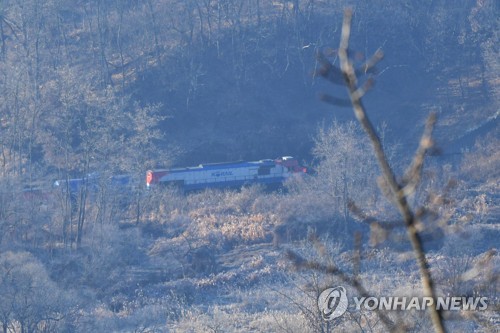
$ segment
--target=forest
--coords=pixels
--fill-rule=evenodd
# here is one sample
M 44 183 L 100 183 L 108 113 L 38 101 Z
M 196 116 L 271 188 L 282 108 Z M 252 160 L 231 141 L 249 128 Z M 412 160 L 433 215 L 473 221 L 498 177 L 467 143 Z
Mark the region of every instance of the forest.
M 428 272 L 435 296 L 487 296 L 487 311 L 449 311 L 439 314 L 446 331 L 496 332 L 499 325 L 500 158 L 499 4 L 493 0 L 362 1 L 334 0 L 1 0 L 0 7 L 0 322 L 2 332 L 335 332 L 437 331 L 432 311 L 371 311 L 350 307 L 342 317 L 325 322 L 316 304 L 323 289 L 343 285 L 352 294 L 379 296 L 427 296 L 423 276 Z M 261 186 L 187 192 L 171 187 L 145 189 L 146 170 L 205 163 L 267 159 L 292 155 L 311 171 L 273 191 Z M 75 195 L 54 186 L 55 180 L 85 179 L 98 174 L 102 180 L 95 189 L 85 186 Z M 389 177 L 371 138 L 356 111 L 363 105 L 394 177 Z M 126 191 L 112 186 L 105 179 L 126 173 L 134 178 Z M 352 9 L 349 49 L 342 48 L 346 7 Z M 349 81 L 342 55 L 356 68 L 359 81 Z M 402 199 L 417 221 L 410 224 L 398 206 Z M 421 243 L 425 270 L 415 255 L 415 240 Z M 402 198 L 390 186 L 401 184 Z M 350 90 L 352 82 L 361 89 Z

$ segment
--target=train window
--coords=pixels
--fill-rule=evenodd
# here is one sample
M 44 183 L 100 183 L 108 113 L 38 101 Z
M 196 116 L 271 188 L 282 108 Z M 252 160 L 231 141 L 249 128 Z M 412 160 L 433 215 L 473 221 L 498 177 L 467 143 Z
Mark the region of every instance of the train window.
M 270 175 L 270 173 L 271 167 L 259 167 L 258 171 L 258 175 Z

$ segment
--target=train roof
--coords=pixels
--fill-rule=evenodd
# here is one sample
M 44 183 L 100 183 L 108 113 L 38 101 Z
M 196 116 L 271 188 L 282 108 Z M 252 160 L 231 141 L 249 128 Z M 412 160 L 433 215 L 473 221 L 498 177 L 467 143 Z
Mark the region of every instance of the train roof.
M 52 187 L 58 187 L 67 183 L 69 183 L 69 186 L 77 186 L 81 185 L 84 181 L 86 181 L 91 184 L 95 184 L 101 180 L 101 177 L 99 173 L 90 173 L 87 177 L 83 178 L 79 178 L 61 179 L 55 180 Z M 129 174 L 120 174 L 118 175 L 112 175 L 107 178 L 112 184 L 117 185 L 117 184 L 122 185 L 126 185 L 132 181 L 133 176 Z
M 197 166 L 189 167 L 183 167 L 164 169 L 155 169 L 150 171 L 155 172 L 169 172 L 173 173 L 177 172 L 194 171 L 200 171 L 215 170 L 223 168 L 235 168 L 256 167 L 264 165 L 273 165 L 275 164 L 274 160 L 270 159 L 264 159 L 266 160 L 252 161 L 243 161 L 229 162 L 215 163 L 201 164 Z

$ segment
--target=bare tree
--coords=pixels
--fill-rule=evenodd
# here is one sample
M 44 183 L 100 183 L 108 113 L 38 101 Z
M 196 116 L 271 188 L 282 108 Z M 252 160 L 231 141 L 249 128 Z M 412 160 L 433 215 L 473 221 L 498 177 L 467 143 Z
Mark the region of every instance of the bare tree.
M 416 214 L 408 203 L 408 196 L 414 192 L 416 186 L 420 181 L 425 154 L 432 145 L 431 135 L 436 118 L 435 114 L 431 114 L 428 120 L 418 148 L 413 160 L 404 177 L 402 182 L 398 182 L 386 156 L 380 140 L 364 109 L 361 99 L 367 88 L 358 86 L 358 81 L 355 70 L 348 54 L 352 12 L 346 9 L 342 30 L 342 36 L 339 51 L 342 74 L 347 87 L 355 115 L 369 138 L 382 171 L 384 184 L 389 190 L 388 197 L 398 209 L 407 228 L 408 237 L 411 243 L 420 272 L 424 296 L 432 298 L 436 304 L 436 295 L 427 260 L 423 248 L 423 244 L 416 226 L 420 221 L 422 213 Z M 445 332 L 441 313 L 434 307 L 430 307 L 430 313 L 434 328 L 436 332 Z M 382 52 L 378 51 L 362 68 L 365 72 L 371 69 L 382 58 Z
M 321 128 L 315 140 L 315 146 L 312 152 L 319 162 L 316 169 L 318 176 L 311 179 L 312 190 L 320 192 L 320 196 L 327 197 L 334 202 L 336 207 L 343 216 L 346 224 L 349 218 L 349 201 L 370 203 L 371 198 L 375 197 L 374 188 L 368 180 L 375 178 L 375 161 L 372 153 L 363 141 L 360 129 L 355 122 L 350 122 L 344 125 L 336 121 L 330 128 Z
M 32 332 L 43 331 L 42 327 L 49 327 L 50 323 L 60 321 L 71 311 L 72 303 L 65 292 L 58 288 L 56 284 L 51 280 L 44 266 L 30 254 L 25 252 L 5 252 L 0 255 L 0 292 L 2 296 L 2 302 L 0 302 L 0 321 L 3 332 L 18 332 L 19 327 L 21 332 Z
M 338 54 L 340 61 L 340 68 L 335 67 L 323 54 L 319 58 L 323 66 L 317 73 L 335 84 L 346 85 L 355 116 L 361 125 L 369 140 L 378 162 L 382 175 L 379 179 L 379 185 L 384 194 L 398 210 L 406 227 L 408 237 L 419 268 L 424 297 L 431 297 L 437 305 L 437 299 L 434 284 L 423 247 L 423 242 L 417 227 L 422 221 L 426 211 L 423 207 L 416 210 L 410 206 L 408 198 L 415 190 L 421 179 L 421 174 L 426 153 L 432 146 L 431 134 L 437 117 L 432 113 L 427 122 L 418 148 L 410 165 L 401 181 L 397 180 L 396 176 L 389 163 L 381 141 L 365 110 L 362 100 L 363 96 L 373 83 L 371 78 L 361 85 L 357 76 L 372 72 L 375 66 L 383 58 L 383 53 L 379 50 L 360 68 L 356 69 L 353 64 L 352 53 L 349 46 L 352 13 L 349 9 L 345 11 L 340 44 Z M 367 295 L 367 291 L 356 275 L 351 276 L 334 266 L 305 260 L 291 251 L 288 256 L 300 267 L 323 271 L 337 276 L 354 287 L 362 295 Z M 434 307 L 430 307 L 430 315 L 435 332 L 444 332 L 443 319 L 439 310 Z M 390 319 L 378 311 L 378 316 L 387 328 L 392 331 L 398 328 Z M 345 101 L 331 96 L 324 96 L 325 100 L 337 105 L 346 105 Z M 325 252 L 319 249 L 320 254 Z

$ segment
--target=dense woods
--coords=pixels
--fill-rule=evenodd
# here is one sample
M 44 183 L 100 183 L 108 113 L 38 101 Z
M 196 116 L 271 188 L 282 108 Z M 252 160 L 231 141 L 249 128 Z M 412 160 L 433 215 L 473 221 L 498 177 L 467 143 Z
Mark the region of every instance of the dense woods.
M 344 8 L 349 5 L 354 9 L 350 55 L 357 66 L 378 49 L 384 49 L 385 59 L 377 66 L 376 85 L 363 99 L 397 175 L 410 163 L 429 112 L 436 112 L 435 149 L 427 154 L 421 181 L 408 201 L 432 215 L 422 226 L 427 253 L 439 293 L 456 295 L 479 294 L 498 300 L 499 172 L 498 4 L 492 0 L 402 2 L 315 0 L 167 0 L 125 1 L 5 0 L 0 3 L 0 322 L 3 332 L 174 331 L 295 331 L 328 332 L 335 329 L 351 331 L 384 331 L 375 314 L 352 311 L 340 321 L 323 323 L 315 302 L 321 289 L 340 283 L 335 277 L 314 272 L 294 272 L 284 254 L 290 248 L 308 260 L 317 258 L 314 239 L 321 239 L 325 254 L 345 271 L 355 271 L 375 293 L 408 293 L 420 286 L 414 274 L 402 275 L 402 271 L 418 271 L 405 255 L 409 248 L 401 228 L 383 229 L 383 224 L 367 223 L 367 215 L 385 223 L 400 219 L 376 184 L 380 169 L 349 108 L 349 98 L 341 84 L 332 88 L 317 77 L 320 51 L 338 66 L 337 52 Z M 271 158 L 287 155 L 299 157 L 313 172 L 275 192 L 260 187 L 187 193 L 170 188 L 144 190 L 145 171 L 150 168 L 195 165 L 200 163 Z M 128 192 L 119 191 L 104 180 L 94 187 L 89 182 L 74 196 L 66 189 L 53 187 L 54 182 L 100 174 L 102 179 L 125 173 L 135 177 Z M 446 319 L 449 330 L 495 330 L 500 320 L 493 311 L 467 317 L 452 313 Z M 426 315 L 408 312 L 401 316 L 406 328 L 424 332 L 432 327 Z M 335 106 L 324 103 L 324 92 L 331 93 Z M 360 268 L 352 264 L 354 256 L 359 254 Z

